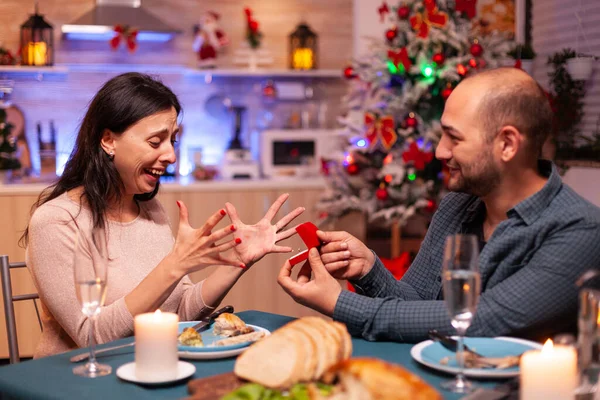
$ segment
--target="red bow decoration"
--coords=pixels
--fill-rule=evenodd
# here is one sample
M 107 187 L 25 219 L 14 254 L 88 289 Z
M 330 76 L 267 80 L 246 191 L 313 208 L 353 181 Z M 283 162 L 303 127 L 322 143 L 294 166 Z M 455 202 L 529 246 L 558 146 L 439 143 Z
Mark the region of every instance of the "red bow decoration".
M 425 152 L 420 150 L 416 142 L 412 142 L 409 147 L 410 148 L 401 155 L 405 163 L 412 161 L 414 166 L 418 170 L 423 170 L 426 164 L 432 161 L 433 157 L 433 152 Z
M 423 13 L 418 13 L 410 18 L 410 22 L 413 29 L 419 33 L 416 35 L 422 38 L 427 38 L 431 26 L 441 28 L 445 26 L 448 20 L 448 14 L 439 10 L 434 0 L 424 0 L 425 10 Z
M 115 35 L 109 42 L 112 49 L 115 50 L 119 47 L 121 40 L 125 41 L 128 51 L 133 54 L 137 48 L 137 38 L 138 30 L 132 28 L 127 25 L 116 25 L 114 28 Z
M 461 13 L 465 13 L 469 19 L 471 19 L 475 17 L 477 12 L 476 9 L 477 0 L 455 0 L 455 9 L 456 11 Z
M 365 124 L 367 128 L 366 138 L 369 143 L 370 147 L 374 147 L 379 139 L 387 151 L 393 146 L 397 139 L 397 135 L 395 131 L 395 124 L 392 116 L 386 116 L 380 117 L 370 113 L 365 113 Z
M 382 23 L 384 22 L 385 14 L 389 13 L 390 12 L 388 6 L 386 2 L 384 1 L 380 7 L 378 8 L 378 12 L 380 15 L 380 22 Z
M 406 46 L 398 51 L 388 50 L 388 56 L 394 65 L 398 68 L 400 63 L 404 66 L 405 71 L 408 72 L 412 64 L 407 51 Z

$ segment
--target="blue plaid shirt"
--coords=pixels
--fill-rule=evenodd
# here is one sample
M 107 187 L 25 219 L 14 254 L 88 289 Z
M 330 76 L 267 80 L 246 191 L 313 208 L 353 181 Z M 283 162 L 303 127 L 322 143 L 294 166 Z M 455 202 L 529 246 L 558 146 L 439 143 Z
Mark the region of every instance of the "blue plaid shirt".
M 499 224 L 480 254 L 480 266 L 482 289 L 475 317 L 467 333 L 470 336 L 490 336 L 509 335 L 541 340 L 557 333 L 575 331 L 578 305 L 578 290 L 575 285 L 576 279 L 588 269 L 600 268 L 600 209 L 583 199 L 563 183 L 553 164 L 547 161 L 540 161 L 540 171 L 549 178 L 541 190 L 518 204 L 507 213 L 507 219 Z M 370 340 L 389 340 L 415 342 L 426 339 L 429 329 L 435 329 L 446 334 L 455 334 L 442 295 L 441 271 L 445 238 L 449 235 L 459 233 L 472 233 L 480 229 L 485 211 L 485 204 L 475 196 L 459 193 L 450 193 L 441 202 L 415 260 L 403 278 L 398 282 L 377 258 L 370 273 L 354 283 L 357 293 L 343 291 L 338 300 L 333 314 L 334 319 L 346 323 L 351 334 Z

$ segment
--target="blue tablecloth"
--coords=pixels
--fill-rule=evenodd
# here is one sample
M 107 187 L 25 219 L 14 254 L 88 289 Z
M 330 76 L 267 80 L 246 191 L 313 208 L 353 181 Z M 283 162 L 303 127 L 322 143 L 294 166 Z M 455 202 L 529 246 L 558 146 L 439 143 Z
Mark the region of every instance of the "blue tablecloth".
M 117 350 L 110 355 L 103 354 L 98 358 L 101 362 L 112 366 L 113 370 L 111 375 L 92 379 L 75 376 L 71 371 L 75 365 L 69 361 L 70 356 L 87 351 L 84 349 L 35 360 L 26 361 L 18 364 L 0 367 L 0 398 L 53 399 L 96 399 L 100 400 L 119 399 L 176 399 L 188 396 L 186 380 L 172 385 L 157 387 L 146 387 L 120 380 L 115 373 L 118 366 L 134 361 L 134 351 L 131 347 L 121 350 Z M 420 365 L 413 360 L 410 355 L 411 344 L 384 342 L 371 342 L 354 338 L 353 343 L 353 356 L 369 356 L 376 357 L 399 364 L 420 376 L 439 390 L 448 399 L 458 399 L 462 396 L 443 391 L 439 386 L 442 381 L 449 379 L 449 375 L 444 375 Z M 256 311 L 245 311 L 238 314 L 247 323 L 262 326 L 272 331 L 280 327 L 294 318 Z M 201 378 L 232 371 L 235 358 L 206 361 L 187 360 L 196 365 L 196 372 L 190 379 Z M 99 347 L 112 346 L 131 342 L 134 338 L 126 338 Z M 498 381 L 484 381 L 477 384 L 489 387 L 494 386 Z

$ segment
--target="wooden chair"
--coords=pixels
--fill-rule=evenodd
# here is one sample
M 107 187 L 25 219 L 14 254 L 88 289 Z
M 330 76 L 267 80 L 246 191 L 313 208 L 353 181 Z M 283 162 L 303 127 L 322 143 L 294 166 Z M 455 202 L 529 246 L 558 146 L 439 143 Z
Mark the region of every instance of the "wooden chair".
M 36 293 L 25 294 L 17 295 L 13 295 L 12 291 L 10 270 L 18 268 L 26 268 L 25 262 L 9 263 L 7 254 L 0 256 L 0 275 L 2 286 L 7 334 L 10 362 L 12 364 L 20 362 L 14 306 L 14 302 L 19 301 L 31 300 L 34 305 L 40 327 L 41 330 L 42 326 L 40 315 L 36 301 L 40 296 Z

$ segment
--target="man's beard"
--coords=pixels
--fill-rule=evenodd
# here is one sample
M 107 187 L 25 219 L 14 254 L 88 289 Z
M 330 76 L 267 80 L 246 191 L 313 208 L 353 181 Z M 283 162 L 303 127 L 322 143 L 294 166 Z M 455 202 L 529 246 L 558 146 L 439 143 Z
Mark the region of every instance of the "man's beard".
M 464 165 L 460 166 L 460 175 L 454 183 L 450 180 L 448 187 L 451 191 L 467 193 L 479 197 L 484 197 L 491 193 L 499 184 L 501 179 L 501 174 L 497 167 L 495 166 L 491 157 L 487 157 L 481 162 L 477 162 L 476 165 Z

